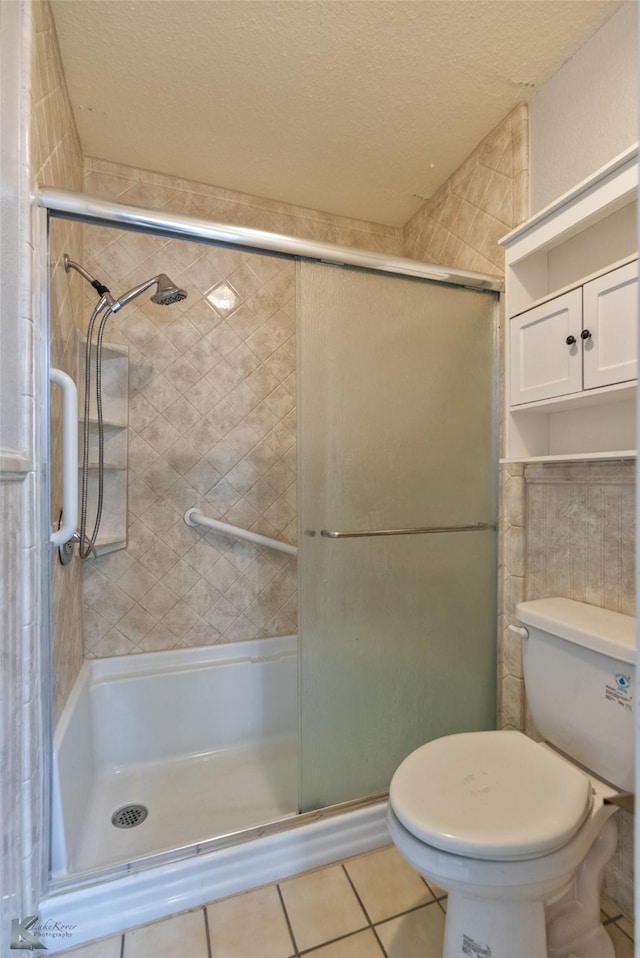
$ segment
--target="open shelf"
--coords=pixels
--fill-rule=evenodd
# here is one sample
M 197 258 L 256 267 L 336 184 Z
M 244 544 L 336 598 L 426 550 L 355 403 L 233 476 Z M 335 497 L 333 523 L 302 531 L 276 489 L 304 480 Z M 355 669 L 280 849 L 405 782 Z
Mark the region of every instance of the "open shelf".
M 97 556 L 125 548 L 127 544 L 127 485 L 128 449 L 128 346 L 111 343 L 102 343 L 102 390 L 104 445 L 104 486 L 101 527 L 95 545 L 95 552 Z M 90 405 L 89 432 L 89 450 L 87 524 L 90 532 L 96 511 L 98 484 L 98 427 L 95 400 Z M 83 372 L 86 354 L 86 340 L 78 339 L 79 369 Z M 79 409 L 84 410 L 84 397 L 80 396 Z M 79 422 L 80 437 L 83 432 L 83 420 Z M 95 345 L 92 349 L 92 360 L 95 361 Z M 84 384 L 84 376 L 81 371 L 80 382 Z M 92 381 L 95 386 L 95 372 L 92 372 Z

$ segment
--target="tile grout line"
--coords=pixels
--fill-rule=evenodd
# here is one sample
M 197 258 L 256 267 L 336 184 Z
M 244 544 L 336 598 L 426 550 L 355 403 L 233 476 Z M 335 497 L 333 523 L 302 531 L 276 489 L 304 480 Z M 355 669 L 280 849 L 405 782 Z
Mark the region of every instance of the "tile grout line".
M 300 958 L 300 952 L 298 948 L 297 943 L 288 914 L 282 893 L 279 883 L 276 883 L 276 888 L 283 912 L 294 950 L 294 958 Z
M 362 909 L 377 942 L 385 958 L 389 958 L 388 954 L 379 936 L 367 910 L 343 861 L 342 864 L 342 868 L 353 891 Z
M 631 937 L 618 923 L 617 918 L 614 922 L 615 926 L 618 928 L 619 932 L 627 938 L 631 942 L 635 943 L 635 937 Z M 624 915 L 620 915 L 619 917 L 624 918 Z M 634 933 L 635 935 L 635 928 Z
M 360 928 L 333 939 L 323 942 L 301 952 L 300 953 L 300 958 L 307 958 L 307 956 L 313 956 L 313 954 L 324 947 L 338 943 L 354 937 L 359 934 L 370 929 L 366 928 Z M 372 931 L 376 930 L 371 926 L 370 926 L 369 927 Z M 387 958 L 386 952 L 384 952 L 385 958 Z
M 341 863 L 354 892 L 370 923 L 370 927 L 379 943 L 382 950 L 386 958 L 388 958 L 386 950 L 377 932 L 378 926 L 405 916 L 420 910 L 437 904 L 442 912 L 447 915 L 442 903 L 448 896 L 445 894 L 438 897 L 422 876 L 419 876 L 432 896 L 432 900 L 412 907 L 382 920 L 374 924 L 371 920 L 365 907 L 346 868 L 344 863 Z

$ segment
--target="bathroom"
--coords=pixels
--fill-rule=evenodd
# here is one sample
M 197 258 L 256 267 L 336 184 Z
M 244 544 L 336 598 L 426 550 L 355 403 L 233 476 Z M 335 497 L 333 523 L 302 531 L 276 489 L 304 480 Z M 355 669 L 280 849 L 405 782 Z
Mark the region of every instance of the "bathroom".
M 635 65 L 635 4 L 628 3 L 619 9 L 526 105 L 517 99 L 486 139 L 473 150 L 452 179 L 415 214 L 405 231 L 326 215 L 188 181 L 181 181 L 80 154 L 57 53 L 53 20 L 48 4 L 32 5 L 35 65 L 32 94 L 32 172 L 35 184 L 77 190 L 109 200 L 387 253 L 499 277 L 504 267 L 496 240 L 636 142 Z M 519 642 L 508 629 L 518 601 L 559 594 L 628 614 L 634 614 L 633 546 L 634 478 L 632 462 L 538 466 L 504 465 L 501 469 L 501 546 L 498 663 L 499 727 L 526 728 Z M 15 823 L 28 811 L 36 822 L 45 820 L 39 775 L 45 749 L 36 720 L 38 703 L 29 695 L 34 712 L 23 708 L 16 675 L 36 687 L 37 670 L 45 667 L 40 652 L 22 662 L 17 653 L 3 667 L 3 699 L 7 724 L 23 709 L 22 727 L 28 740 L 21 754 L 13 737 L 3 766 L 12 782 L 3 796 L 9 846 L 16 852 L 4 860 L 3 889 L 21 889 L 7 917 L 33 913 L 42 881 L 38 831 L 28 851 Z M 53 576 L 64 582 L 64 591 L 54 584 L 54 620 L 64 640 L 53 644 L 60 663 L 55 669 L 58 704 L 65 700 L 81 665 L 82 653 L 73 629 L 84 615 L 88 655 L 167 650 L 172 630 L 160 620 L 171 615 L 158 596 L 157 610 L 131 605 L 139 632 L 109 631 L 109 604 L 87 590 L 84 610 L 79 607 L 78 568 L 66 568 L 52 565 Z M 19 517 L 32 512 L 35 493 L 28 481 L 2 484 L 10 520 L 3 571 L 16 604 L 2 603 L 7 628 L 21 627 L 36 649 L 37 620 L 22 611 L 22 602 L 39 589 L 38 547 Z M 60 260 L 52 279 L 52 297 L 67 325 L 52 344 L 52 363 L 64 367 L 76 345 L 72 335 L 96 301 L 77 275 L 64 274 Z M 291 560 L 272 556 L 268 613 L 253 634 L 282 636 L 295 633 Z M 105 226 L 80 226 L 62 218 L 54 220 L 56 250 L 97 273 L 99 237 L 108 235 Z M 288 540 L 292 518 L 288 437 L 278 432 L 279 488 L 269 478 L 271 520 L 265 534 Z M 632 819 L 623 815 L 621 845 L 605 879 L 605 891 L 624 915 L 632 912 Z M 117 294 L 144 278 L 123 235 L 102 245 L 109 251 L 101 264 Z M 155 435 L 149 410 L 139 398 L 129 420 L 140 427 L 128 454 L 136 472 L 150 441 L 163 441 Z M 445 201 L 450 188 L 481 210 L 463 238 L 456 239 Z M 128 342 L 144 352 L 150 321 L 144 300 L 137 300 Z M 116 581 L 129 575 L 132 589 L 142 573 L 128 562 L 115 571 L 124 551 L 101 560 Z M 15 296 L 20 315 L 29 323 L 31 284 L 24 266 Z M 283 343 L 287 343 L 291 283 L 283 280 L 278 291 Z M 168 267 L 153 248 L 141 257 L 159 263 L 153 272 L 181 270 L 175 252 Z M 237 621 L 223 604 L 218 609 L 220 635 Z M 124 310 L 106 336 L 117 345 L 127 316 Z M 183 607 L 181 627 L 197 628 L 209 608 L 193 619 Z M 8 374 L 27 384 L 31 370 L 17 362 Z M 149 492 L 140 483 L 129 503 L 134 510 Z M 168 343 L 172 325 L 164 311 L 157 323 Z M 285 383 L 292 372 L 282 351 L 278 358 Z M 580 137 L 581 151 L 567 152 L 568 136 Z M 283 387 L 281 423 L 291 411 Z M 266 269 L 278 263 L 286 273 L 286 261 L 264 257 Z M 167 366 L 159 356 L 157 368 L 143 373 L 153 378 Z M 489 187 L 498 180 L 508 191 L 497 196 Z M 611 127 L 594 138 L 606 115 Z M 17 875 L 18 862 L 28 862 L 22 878 Z M 21 448 L 19 441 L 3 441 L 3 447 Z M 198 308 L 192 292 L 184 307 Z M 99 572 L 102 586 L 112 581 L 106 573 Z M 173 248 L 193 247 L 173 240 Z

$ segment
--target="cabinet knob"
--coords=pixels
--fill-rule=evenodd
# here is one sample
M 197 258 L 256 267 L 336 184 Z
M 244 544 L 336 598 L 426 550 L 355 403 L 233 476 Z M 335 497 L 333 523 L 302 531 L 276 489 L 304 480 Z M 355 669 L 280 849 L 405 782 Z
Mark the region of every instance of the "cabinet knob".
M 584 341 L 588 340 L 592 336 L 591 332 L 587 329 L 583 329 L 580 335 L 582 340 Z
M 573 335 L 569 335 L 566 339 L 566 344 L 570 346 L 576 343 L 576 339 Z

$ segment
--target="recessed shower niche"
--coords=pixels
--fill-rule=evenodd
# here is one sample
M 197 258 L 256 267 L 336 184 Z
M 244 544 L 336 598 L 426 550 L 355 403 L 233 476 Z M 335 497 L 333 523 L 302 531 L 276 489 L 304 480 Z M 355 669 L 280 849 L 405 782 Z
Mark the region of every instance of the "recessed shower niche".
M 104 492 L 100 527 L 93 548 L 96 557 L 127 547 L 127 466 L 128 462 L 129 346 L 113 343 L 102 344 L 101 368 L 104 462 L 103 466 Z M 96 398 L 92 394 L 89 405 L 87 503 L 87 512 L 90 517 L 96 515 L 99 462 L 99 440 Z M 84 430 L 86 339 L 78 334 L 79 406 L 79 449 L 83 446 L 82 438 Z M 93 344 L 91 351 L 91 363 L 95 370 L 96 348 Z

